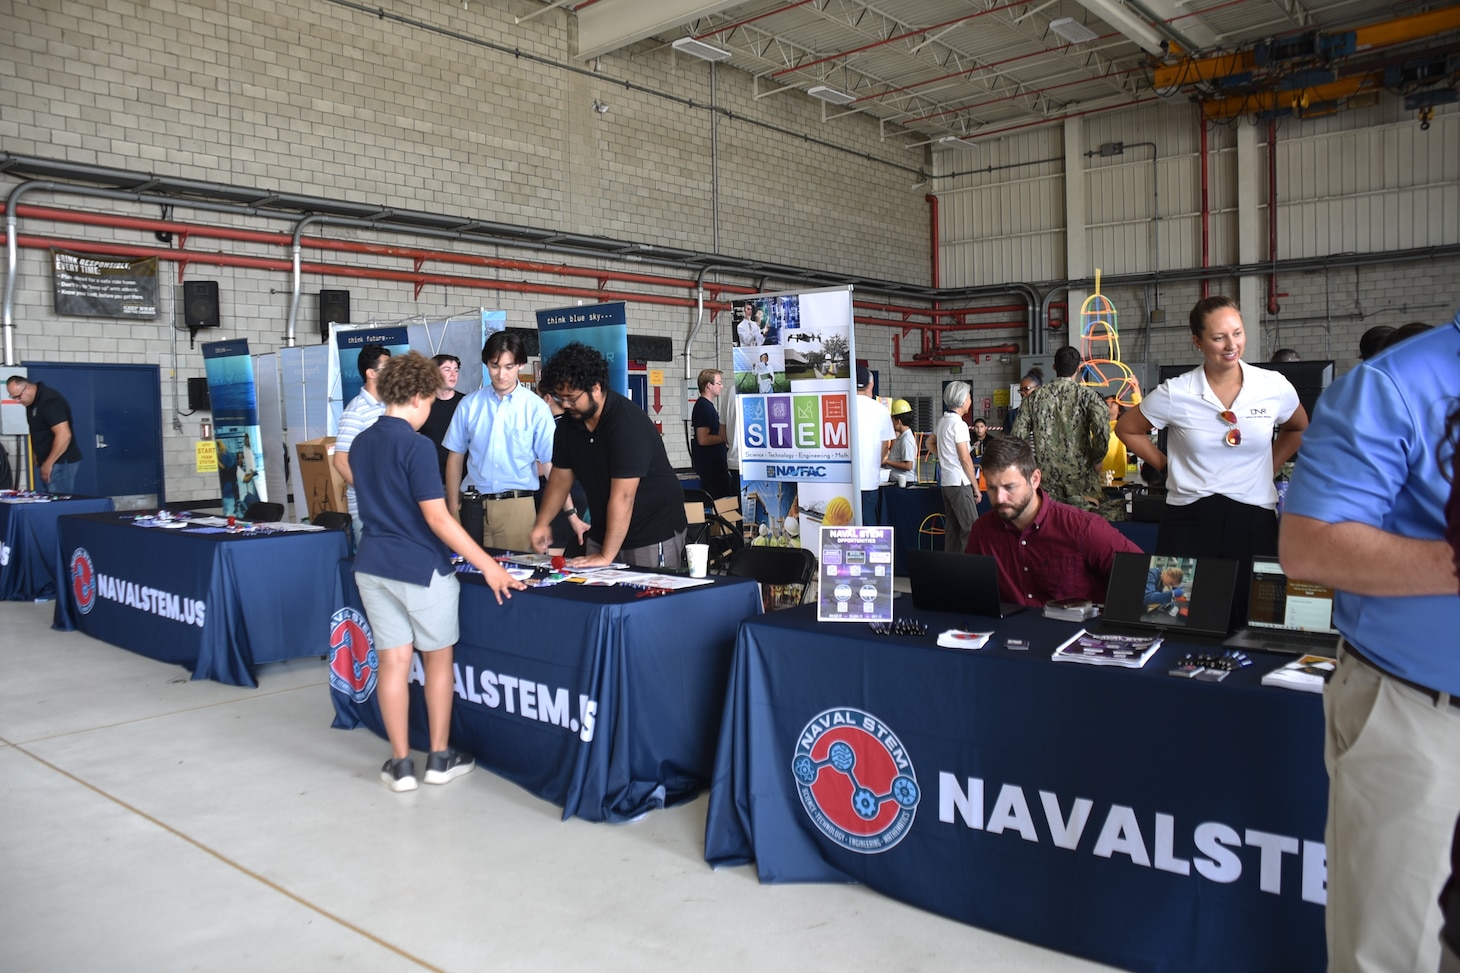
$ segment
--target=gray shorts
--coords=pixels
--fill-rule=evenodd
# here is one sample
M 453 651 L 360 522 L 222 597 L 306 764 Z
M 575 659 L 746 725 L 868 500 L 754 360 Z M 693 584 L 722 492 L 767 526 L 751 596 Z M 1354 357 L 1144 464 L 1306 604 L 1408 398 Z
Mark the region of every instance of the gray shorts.
M 454 573 L 448 575 L 434 574 L 429 585 L 424 586 L 359 572 L 354 577 L 378 651 L 412 645 L 418 650 L 426 652 L 454 646 L 459 638 L 459 618 L 458 614 L 459 582 Z

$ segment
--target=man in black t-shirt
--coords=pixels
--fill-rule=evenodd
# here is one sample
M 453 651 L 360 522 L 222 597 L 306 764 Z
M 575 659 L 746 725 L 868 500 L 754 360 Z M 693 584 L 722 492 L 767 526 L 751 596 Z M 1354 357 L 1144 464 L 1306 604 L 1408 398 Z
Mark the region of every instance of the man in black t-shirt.
M 702 488 L 716 499 L 732 496 L 727 459 L 728 430 L 722 430 L 720 417 L 713 401 L 724 389 L 721 370 L 704 368 L 698 376 L 699 397 L 695 402 L 692 413 L 692 425 L 691 458 L 693 467 L 700 478 Z
M 648 416 L 630 400 L 607 388 L 607 363 L 600 353 L 575 341 L 559 351 L 543 367 L 542 385 L 565 410 L 555 432 L 552 470 L 532 533 L 533 549 L 544 553 L 552 543 L 551 515 L 562 508 L 574 481 L 583 485 L 592 521 L 586 539 L 588 555 L 569 562 L 574 567 L 603 566 L 616 561 L 639 567 L 681 568 L 686 527 L 682 488 L 669 462 L 661 436 Z
M 21 376 L 10 376 L 6 383 L 7 393 L 26 407 L 33 454 L 35 458 L 38 489 L 58 494 L 69 494 L 73 491 L 77 467 L 83 456 L 74 438 L 71 412 L 68 403 L 58 392 L 40 383 L 33 383 Z
M 431 404 L 430 415 L 419 431 L 434 443 L 443 485 L 445 481 L 448 452 L 442 443 L 459 404 L 465 396 L 456 389 L 460 371 L 460 358 L 449 354 L 437 354 L 432 359 L 441 373 L 443 384 Z

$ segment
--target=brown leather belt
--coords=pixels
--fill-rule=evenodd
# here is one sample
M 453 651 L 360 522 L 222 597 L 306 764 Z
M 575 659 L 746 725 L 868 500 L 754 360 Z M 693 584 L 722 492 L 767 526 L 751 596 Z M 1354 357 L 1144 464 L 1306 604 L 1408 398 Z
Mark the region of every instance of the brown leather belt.
M 1345 640 L 1342 645 L 1343 653 L 1350 655 L 1356 660 L 1386 677 L 1410 688 L 1423 695 L 1433 703 L 1438 703 L 1442 695 L 1449 695 L 1449 705 L 1460 710 L 1460 696 L 1445 694 L 1439 691 L 1416 683 L 1387 671 L 1355 649 Z

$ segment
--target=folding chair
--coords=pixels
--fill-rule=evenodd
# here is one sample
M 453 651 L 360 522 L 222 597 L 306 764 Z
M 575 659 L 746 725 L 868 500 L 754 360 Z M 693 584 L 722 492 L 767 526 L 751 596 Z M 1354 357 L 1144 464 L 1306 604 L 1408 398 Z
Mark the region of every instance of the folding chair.
M 796 606 L 804 602 L 808 591 L 816 575 L 817 562 L 814 554 L 806 548 L 752 546 L 744 546 L 731 557 L 726 573 L 731 576 L 753 578 L 762 585 L 763 604 L 767 611 Z M 790 598 L 784 589 L 799 585 L 799 590 Z
M 283 520 L 285 510 L 284 505 L 279 503 L 259 501 L 249 505 L 245 513 L 245 519 L 252 522 L 278 522 Z
M 688 524 L 685 543 L 703 543 L 709 546 L 709 564 L 717 570 L 723 572 L 735 552 L 743 548 L 744 542 L 740 525 L 731 522 L 719 509 L 714 498 L 705 490 L 688 488 L 683 491 L 686 517 Z

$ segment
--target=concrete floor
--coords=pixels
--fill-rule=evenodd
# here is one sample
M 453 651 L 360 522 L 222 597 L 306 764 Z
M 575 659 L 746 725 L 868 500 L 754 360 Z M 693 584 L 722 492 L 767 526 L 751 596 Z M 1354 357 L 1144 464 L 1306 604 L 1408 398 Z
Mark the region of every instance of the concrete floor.
M 620 826 L 559 821 L 559 810 L 481 769 L 449 785 L 393 795 L 377 779 L 388 747 L 370 732 L 333 730 L 324 663 L 314 660 L 264 666 L 256 691 L 190 680 L 186 672 L 79 635 L 51 632 L 51 604 L 0 603 L 0 923 L 0 969 L 7 971 L 173 971 L 635 970 L 889 971 L 961 969 L 1015 973 L 1070 973 L 1108 969 L 923 913 L 856 886 L 760 886 L 751 867 L 712 871 L 702 859 L 705 798 Z

